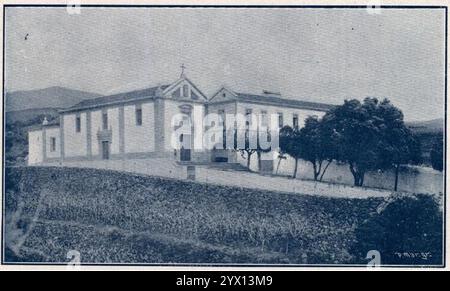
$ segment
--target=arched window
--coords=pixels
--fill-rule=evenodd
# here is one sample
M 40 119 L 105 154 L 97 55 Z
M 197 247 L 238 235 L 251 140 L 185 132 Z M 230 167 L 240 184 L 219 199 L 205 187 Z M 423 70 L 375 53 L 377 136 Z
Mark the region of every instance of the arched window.
M 186 83 L 184 86 L 183 84 L 183 97 L 188 98 L 189 96 L 189 87 Z

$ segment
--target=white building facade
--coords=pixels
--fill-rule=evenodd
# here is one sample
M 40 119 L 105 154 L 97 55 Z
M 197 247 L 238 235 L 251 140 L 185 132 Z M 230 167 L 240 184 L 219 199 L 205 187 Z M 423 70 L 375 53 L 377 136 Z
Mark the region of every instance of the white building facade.
M 229 115 L 246 115 L 251 114 L 275 117 L 280 128 L 287 125 L 302 127 L 304 120 L 311 115 L 321 116 L 333 106 L 326 104 L 287 99 L 283 99 L 279 94 L 264 91 L 261 95 L 238 93 L 223 87 L 209 99 L 183 73 L 180 78 L 172 84 L 92 99 L 86 100 L 70 108 L 60 111 L 59 123 L 43 124 L 41 128 L 29 130 L 29 165 L 38 165 L 48 163 L 60 163 L 76 161 L 115 160 L 164 158 L 185 163 L 247 163 L 236 151 L 228 149 L 207 149 L 201 145 L 203 135 L 207 129 L 203 121 L 206 115 L 214 113 L 220 116 Z M 191 121 L 191 130 L 179 136 L 173 135 L 181 123 L 174 121 L 177 115 L 189 116 Z M 276 153 L 264 154 L 263 170 L 271 172 L 276 162 Z M 173 147 L 177 143 L 191 143 L 191 147 Z

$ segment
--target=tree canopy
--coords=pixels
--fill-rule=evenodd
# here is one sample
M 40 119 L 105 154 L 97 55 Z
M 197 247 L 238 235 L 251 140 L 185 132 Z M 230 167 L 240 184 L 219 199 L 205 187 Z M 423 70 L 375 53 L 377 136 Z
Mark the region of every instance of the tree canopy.
M 440 136 L 436 138 L 435 139 L 432 148 L 430 152 L 430 158 L 432 166 L 435 170 L 442 171 L 443 171 L 444 165 L 443 144 L 443 138 L 444 137 Z
M 354 182 L 355 186 L 362 186 L 364 182 L 365 173 L 372 170 L 387 169 L 391 168 L 395 165 L 398 168 L 402 164 L 412 161 L 417 161 L 420 156 L 420 148 L 411 133 L 405 125 L 403 118 L 403 113 L 388 100 L 386 99 L 380 102 L 377 98 L 367 98 L 362 102 L 355 100 L 346 100 L 343 105 L 331 109 L 322 119 L 324 133 L 332 138 L 335 150 L 332 154 L 334 159 L 347 163 L 354 178 Z

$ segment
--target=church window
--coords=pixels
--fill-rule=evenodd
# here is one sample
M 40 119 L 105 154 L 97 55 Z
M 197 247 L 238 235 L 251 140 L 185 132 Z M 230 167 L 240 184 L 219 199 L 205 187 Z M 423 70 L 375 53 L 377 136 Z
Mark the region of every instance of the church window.
M 142 108 L 138 108 L 140 107 L 136 108 L 136 124 L 137 126 L 141 126 L 142 124 Z
M 55 137 L 51 137 L 50 140 L 50 150 L 51 152 L 55 152 L 56 150 L 56 139 Z
M 283 113 L 278 113 L 278 118 L 279 128 L 283 128 L 284 126 L 284 118 Z
M 76 131 L 77 133 L 81 132 L 81 118 L 82 117 L 78 116 L 76 118 Z
M 294 128 L 299 128 L 299 118 L 298 114 L 294 114 L 293 119 L 293 124 Z
M 108 115 L 107 113 L 103 113 L 102 118 L 103 130 L 107 130 L 108 128 Z
M 183 97 L 187 98 L 188 96 L 189 98 L 189 86 L 187 85 L 183 85 Z
M 261 126 L 265 127 L 268 126 L 268 115 L 267 111 L 262 111 L 261 114 Z
M 246 124 L 248 127 L 251 123 L 252 119 L 252 113 L 253 113 L 252 109 L 246 109 Z

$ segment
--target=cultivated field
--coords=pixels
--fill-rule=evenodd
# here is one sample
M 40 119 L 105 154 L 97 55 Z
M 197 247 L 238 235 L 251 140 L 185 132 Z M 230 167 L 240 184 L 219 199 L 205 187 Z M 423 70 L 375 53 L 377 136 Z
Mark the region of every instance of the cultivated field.
M 259 264 L 365 264 L 368 243 L 361 240 L 367 222 L 385 203 L 383 198 L 356 199 L 320 197 L 210 185 L 103 170 L 71 168 L 33 167 L 6 168 L 6 262 L 68 262 L 67 253 L 72 250 L 80 251 L 82 263 L 120 263 Z M 438 241 L 442 233 L 429 232 L 427 244 Z M 426 219 L 431 218 L 436 210 L 432 207 L 424 217 L 417 213 L 410 218 Z M 389 237 L 379 226 L 377 237 Z M 418 221 L 410 221 L 414 226 Z M 438 259 L 438 254 L 434 253 L 434 258 Z M 437 263 L 428 261 L 423 264 Z M 423 235 L 417 230 L 417 236 Z

